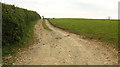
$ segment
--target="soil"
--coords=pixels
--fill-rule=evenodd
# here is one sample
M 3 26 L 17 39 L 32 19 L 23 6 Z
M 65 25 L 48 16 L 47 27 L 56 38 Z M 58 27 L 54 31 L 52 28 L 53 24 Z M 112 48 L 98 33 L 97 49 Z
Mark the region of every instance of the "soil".
M 107 46 L 103 46 L 103 43 L 96 40 L 88 40 L 81 37 L 83 36 L 79 36 L 75 34 L 71 33 L 65 31 L 55 27 L 50 24 L 49 21 L 45 20 L 46 24 L 52 31 L 47 30 L 43 28 L 42 24 L 42 20 L 39 20 L 36 24 L 34 28 L 34 32 L 37 38 L 35 42 L 32 46 L 31 45 L 27 51 L 23 51 L 17 60 L 14 64 L 15 65 L 113 65 L 118 64 L 118 54 L 117 50 L 116 50 L 112 48 Z

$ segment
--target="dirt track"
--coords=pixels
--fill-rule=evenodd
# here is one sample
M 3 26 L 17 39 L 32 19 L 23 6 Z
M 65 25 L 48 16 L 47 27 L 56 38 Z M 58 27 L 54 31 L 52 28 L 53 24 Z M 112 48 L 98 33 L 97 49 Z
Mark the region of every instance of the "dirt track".
M 18 59 L 18 61 L 14 64 L 17 65 L 105 65 L 110 64 L 108 65 L 117 64 L 118 61 L 117 56 L 117 51 L 112 49 L 113 48 L 103 47 L 102 45 L 103 43 L 93 40 L 82 39 L 80 36 L 70 33 L 64 31 L 60 29 L 54 27 L 50 25 L 48 21 L 46 19 L 46 22 L 47 26 L 53 31 L 49 31 L 43 28 L 41 20 L 39 20 L 35 26 L 35 32 L 34 30 L 36 37 L 37 35 L 37 39 L 36 41 L 28 50 L 21 54 L 21 58 L 23 59 Z

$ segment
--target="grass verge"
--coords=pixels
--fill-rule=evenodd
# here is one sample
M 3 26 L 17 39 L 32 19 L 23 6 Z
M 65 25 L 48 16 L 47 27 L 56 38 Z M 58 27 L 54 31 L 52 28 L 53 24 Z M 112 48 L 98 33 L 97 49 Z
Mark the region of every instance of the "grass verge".
M 52 31 L 46 24 L 44 19 L 42 23 L 43 28 L 47 30 Z

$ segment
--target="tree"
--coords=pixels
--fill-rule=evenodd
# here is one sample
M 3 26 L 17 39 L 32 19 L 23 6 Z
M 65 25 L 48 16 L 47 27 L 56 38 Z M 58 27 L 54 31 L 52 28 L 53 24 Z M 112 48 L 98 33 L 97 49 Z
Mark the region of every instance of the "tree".
M 44 19 L 44 16 L 42 16 L 42 19 Z
M 109 16 L 106 18 L 111 19 L 111 17 Z

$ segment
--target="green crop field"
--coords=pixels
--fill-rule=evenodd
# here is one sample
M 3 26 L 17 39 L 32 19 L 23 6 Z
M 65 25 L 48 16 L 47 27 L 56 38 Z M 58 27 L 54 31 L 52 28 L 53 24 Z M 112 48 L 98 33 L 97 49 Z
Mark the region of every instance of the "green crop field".
M 83 35 L 87 38 L 96 39 L 104 42 L 117 43 L 118 43 L 118 20 L 101 19 L 81 19 L 75 18 L 77 19 L 73 18 L 75 19 L 70 18 L 72 19 L 68 18 L 60 18 L 58 19 L 49 19 L 50 22 L 54 25 L 58 27 L 68 31 L 71 32 L 75 33 L 76 34 Z

